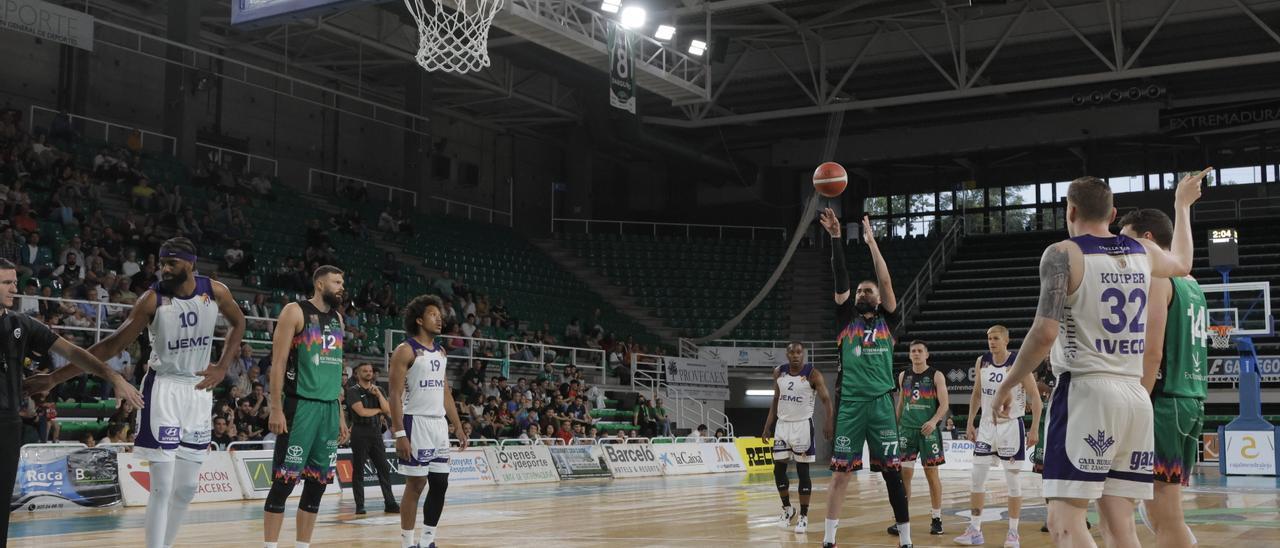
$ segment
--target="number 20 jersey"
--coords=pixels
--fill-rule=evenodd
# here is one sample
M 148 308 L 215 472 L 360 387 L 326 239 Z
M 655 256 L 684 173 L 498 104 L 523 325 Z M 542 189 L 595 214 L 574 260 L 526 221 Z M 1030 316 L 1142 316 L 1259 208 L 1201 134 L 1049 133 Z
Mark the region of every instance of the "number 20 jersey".
M 1123 235 L 1105 238 L 1087 235 L 1070 238 L 1083 252 L 1084 271 L 1080 286 L 1067 297 L 1063 320 L 1051 354 L 1051 360 L 1055 376 L 1067 372 L 1075 374 L 1100 373 L 1132 378 L 1136 383 L 1142 376 L 1148 289 L 1151 273 L 1150 260 L 1142 244 Z

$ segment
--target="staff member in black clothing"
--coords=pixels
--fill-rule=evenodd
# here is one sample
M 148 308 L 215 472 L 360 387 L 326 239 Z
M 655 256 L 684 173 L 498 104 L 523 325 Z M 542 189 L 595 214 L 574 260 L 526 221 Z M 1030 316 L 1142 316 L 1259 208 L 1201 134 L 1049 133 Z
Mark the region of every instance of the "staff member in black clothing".
M 0 451 L 0 492 L 12 493 L 18 466 L 22 425 L 19 413 L 22 406 L 24 389 L 29 394 L 44 393 L 53 387 L 52 375 L 42 374 L 23 379 L 23 362 L 28 355 L 53 353 L 64 358 L 81 369 L 110 381 L 120 399 L 129 401 L 139 407 L 143 405 L 143 397 L 132 385 L 107 365 L 84 350 L 53 333 L 48 327 L 26 315 L 10 310 L 14 305 L 14 297 L 17 293 L 17 274 L 15 265 L 8 260 L 0 259 L 0 374 L 4 384 L 0 388 L 0 440 L 5 440 Z M 7 509 L 0 514 L 0 547 L 7 544 L 9 513 Z
M 351 437 L 350 444 L 353 461 L 352 482 L 357 514 L 365 514 L 364 503 L 363 474 L 366 461 L 371 462 L 377 473 L 378 480 L 384 497 L 386 513 L 399 513 L 399 508 L 391 487 L 386 452 L 382 437 L 383 427 L 383 415 L 390 415 L 390 406 L 375 381 L 376 373 L 371 363 L 361 363 L 355 369 L 356 382 L 346 389 L 345 401 L 350 411 Z

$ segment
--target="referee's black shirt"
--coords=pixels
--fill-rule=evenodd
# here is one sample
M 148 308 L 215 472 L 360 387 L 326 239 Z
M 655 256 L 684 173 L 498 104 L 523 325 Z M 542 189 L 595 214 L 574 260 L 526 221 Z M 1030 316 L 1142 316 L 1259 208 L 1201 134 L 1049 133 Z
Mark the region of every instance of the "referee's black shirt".
M 0 387 L 0 417 L 17 417 L 22 407 L 23 362 L 30 353 L 47 354 L 59 337 L 43 324 L 24 314 L 8 309 L 0 317 L 0 375 L 3 375 L 4 386 Z

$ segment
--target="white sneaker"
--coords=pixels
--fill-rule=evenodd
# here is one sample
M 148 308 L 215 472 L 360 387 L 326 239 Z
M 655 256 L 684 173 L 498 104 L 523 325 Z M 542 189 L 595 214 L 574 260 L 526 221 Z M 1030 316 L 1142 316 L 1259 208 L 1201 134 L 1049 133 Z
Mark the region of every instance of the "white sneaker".
M 794 507 L 785 507 L 781 515 L 778 519 L 777 524 L 778 528 L 789 528 L 791 520 L 796 514 Z
M 794 531 L 797 534 L 803 534 L 807 532 L 807 527 L 808 523 L 807 516 L 800 516 Z
M 973 527 L 969 527 L 964 534 L 953 539 L 953 542 L 960 545 L 976 546 L 980 546 L 985 543 L 983 534 L 980 530 Z
M 1004 548 L 1020 548 L 1020 539 L 1019 534 L 1015 531 L 1009 531 L 1007 535 L 1006 540 L 1004 544 Z

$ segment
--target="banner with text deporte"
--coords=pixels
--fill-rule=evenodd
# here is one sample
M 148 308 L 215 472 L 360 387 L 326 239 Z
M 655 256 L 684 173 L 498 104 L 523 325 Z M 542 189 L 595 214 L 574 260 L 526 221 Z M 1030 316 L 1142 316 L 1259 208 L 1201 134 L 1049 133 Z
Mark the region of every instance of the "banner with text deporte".
M 509 484 L 548 482 L 558 481 L 559 478 L 548 447 L 540 445 L 508 445 L 496 447 L 488 447 L 484 449 L 488 465 L 498 483 Z

